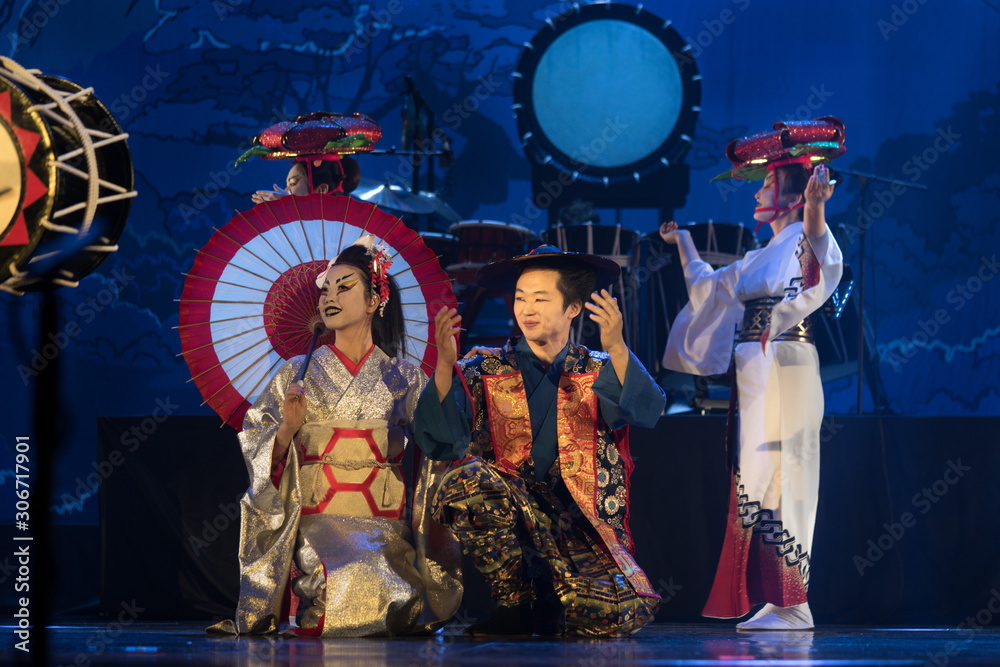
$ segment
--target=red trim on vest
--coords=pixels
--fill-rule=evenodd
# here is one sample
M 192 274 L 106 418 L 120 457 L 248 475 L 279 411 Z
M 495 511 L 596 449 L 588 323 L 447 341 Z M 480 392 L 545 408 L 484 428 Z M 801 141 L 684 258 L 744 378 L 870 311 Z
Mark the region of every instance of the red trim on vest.
M 597 372 L 577 374 L 561 374 L 557 394 L 557 429 L 560 469 L 563 481 L 578 504 L 584 499 L 592 517 L 597 517 L 597 482 L 598 400 L 591 387 L 598 376 Z
M 482 375 L 487 413 L 494 456 L 497 465 L 512 471 L 517 471 L 523 462 L 529 458 L 533 441 L 527 399 L 522 376 L 518 370 L 510 373 L 499 375 Z

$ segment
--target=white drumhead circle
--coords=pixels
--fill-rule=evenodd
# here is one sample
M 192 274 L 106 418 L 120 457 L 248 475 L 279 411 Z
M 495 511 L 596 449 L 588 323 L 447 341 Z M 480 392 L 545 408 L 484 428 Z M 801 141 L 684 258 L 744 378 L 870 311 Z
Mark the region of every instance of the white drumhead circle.
M 667 46 L 646 29 L 629 22 L 609 19 L 583 23 L 557 38 L 541 56 L 534 77 L 532 92 L 535 115 L 542 130 L 555 147 L 578 162 L 596 167 L 611 168 L 632 164 L 652 154 L 669 136 L 679 119 L 683 97 L 681 74 Z

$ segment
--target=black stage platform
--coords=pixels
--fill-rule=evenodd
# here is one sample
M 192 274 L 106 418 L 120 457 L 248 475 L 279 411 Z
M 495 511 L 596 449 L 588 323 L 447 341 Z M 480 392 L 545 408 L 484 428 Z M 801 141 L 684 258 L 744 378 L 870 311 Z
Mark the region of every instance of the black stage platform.
M 996 481 L 1000 477 L 999 418 L 925 418 L 828 416 L 821 432 L 821 458 L 820 500 L 811 563 L 810 603 L 817 623 L 955 625 L 984 607 L 1000 589 L 1000 541 L 996 538 L 1000 504 Z M 232 429 L 219 429 L 216 418 L 172 417 L 163 423 L 100 485 L 101 527 L 100 577 L 101 610 L 112 616 L 123 602 L 135 599 L 148 610 L 142 621 L 210 618 L 231 615 L 238 593 L 236 554 L 239 528 L 237 503 L 247 484 L 245 467 Z M 631 449 L 635 464 L 631 487 L 631 524 L 636 546 L 635 558 L 664 598 L 658 621 L 697 622 L 709 591 L 723 537 L 730 491 L 723 446 L 724 417 L 675 416 L 662 418 L 655 430 L 632 429 Z M 100 461 L 108 460 L 121 445 L 121 436 L 141 419 L 99 419 Z M 480 615 L 489 611 L 488 595 L 476 572 L 468 567 L 464 612 Z M 63 580 L 67 586 L 95 586 L 98 573 L 82 571 Z
M 912 665 L 916 666 L 995 665 L 1000 661 L 1000 629 L 962 630 L 939 628 L 876 628 L 861 626 L 830 626 L 813 631 L 738 633 L 729 625 L 651 624 L 629 639 L 596 641 L 537 638 L 525 640 L 470 640 L 463 637 L 461 624 L 451 624 L 436 636 L 388 639 L 324 639 L 236 638 L 207 636 L 199 623 L 136 623 L 122 631 L 109 625 L 64 625 L 52 628 L 48 664 L 65 665 L 121 664 L 150 665 L 233 665 L 249 667 L 323 665 L 428 667 L 442 665 L 469 667 L 508 666 L 575 667 L 605 665 L 663 666 L 668 665 Z
M 99 446 L 95 462 L 117 462 L 99 487 L 101 526 L 55 525 L 55 605 L 60 621 L 87 625 L 54 627 L 52 664 L 71 664 L 81 650 L 95 663 L 126 656 L 154 660 L 166 650 L 172 659 L 225 664 L 271 664 L 269 650 L 277 650 L 277 661 L 356 655 L 358 664 L 589 664 L 722 664 L 719 660 L 832 660 L 818 664 L 851 664 L 870 655 L 910 664 L 1000 664 L 1000 540 L 996 539 L 1000 504 L 996 480 L 1000 477 L 999 418 L 826 417 L 822 433 L 820 502 L 811 562 L 810 604 L 819 629 L 806 639 L 736 635 L 733 625 L 700 618 L 720 551 L 730 485 L 724 465 L 723 417 L 665 416 L 654 431 L 632 430 L 631 447 L 636 466 L 631 487 L 631 518 L 637 560 L 664 598 L 655 624 L 630 641 L 595 644 L 572 642 L 468 643 L 454 625 L 444 639 L 330 642 L 213 639 L 203 636 L 201 628 L 234 612 L 237 595 L 238 500 L 247 486 L 246 472 L 234 433 L 212 417 L 174 417 L 162 422 L 131 452 L 121 440 L 144 418 L 98 419 Z M 467 568 L 465 597 L 457 620 L 469 624 L 492 612 L 484 584 L 472 568 Z M 85 645 L 123 613 L 123 605 L 142 608 L 100 659 Z M 11 588 L 5 586 L 0 597 L 3 608 L 14 608 Z M 11 526 L 1 526 L 0 539 L 10 543 Z M 14 630 L 0 651 L 10 655 Z

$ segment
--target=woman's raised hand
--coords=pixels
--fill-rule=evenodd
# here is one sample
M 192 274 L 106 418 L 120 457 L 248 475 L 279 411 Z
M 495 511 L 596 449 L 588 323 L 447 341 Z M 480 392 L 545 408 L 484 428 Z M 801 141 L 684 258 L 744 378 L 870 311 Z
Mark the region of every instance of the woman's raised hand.
M 679 230 L 676 222 L 672 221 L 668 223 L 662 223 L 659 229 L 660 236 L 663 241 L 670 244 L 679 244 L 679 237 L 683 234 L 688 234 L 688 230 Z
M 828 167 L 824 164 L 819 164 L 815 168 L 807 184 L 804 195 L 807 204 L 814 205 L 824 203 L 833 195 L 835 181 L 830 181 L 830 173 Z
M 266 191 L 260 190 L 251 195 L 251 199 L 253 203 L 258 204 L 267 201 L 273 201 L 287 195 L 289 193 L 275 184 L 273 187 L 273 191 Z

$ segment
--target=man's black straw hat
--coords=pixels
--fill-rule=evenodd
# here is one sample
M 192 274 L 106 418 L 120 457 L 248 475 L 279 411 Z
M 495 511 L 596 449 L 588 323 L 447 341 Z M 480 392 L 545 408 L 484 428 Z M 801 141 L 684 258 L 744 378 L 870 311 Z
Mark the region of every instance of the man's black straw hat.
M 560 266 L 574 265 L 594 271 L 596 278 L 596 287 L 600 288 L 608 285 L 620 276 L 621 269 L 617 263 L 604 257 L 585 253 L 565 252 L 554 246 L 544 244 L 526 254 L 493 262 L 481 268 L 477 274 L 477 283 L 484 288 L 502 293 L 511 294 L 515 293 L 516 283 L 525 263 L 544 267 L 548 264 L 557 271 Z

